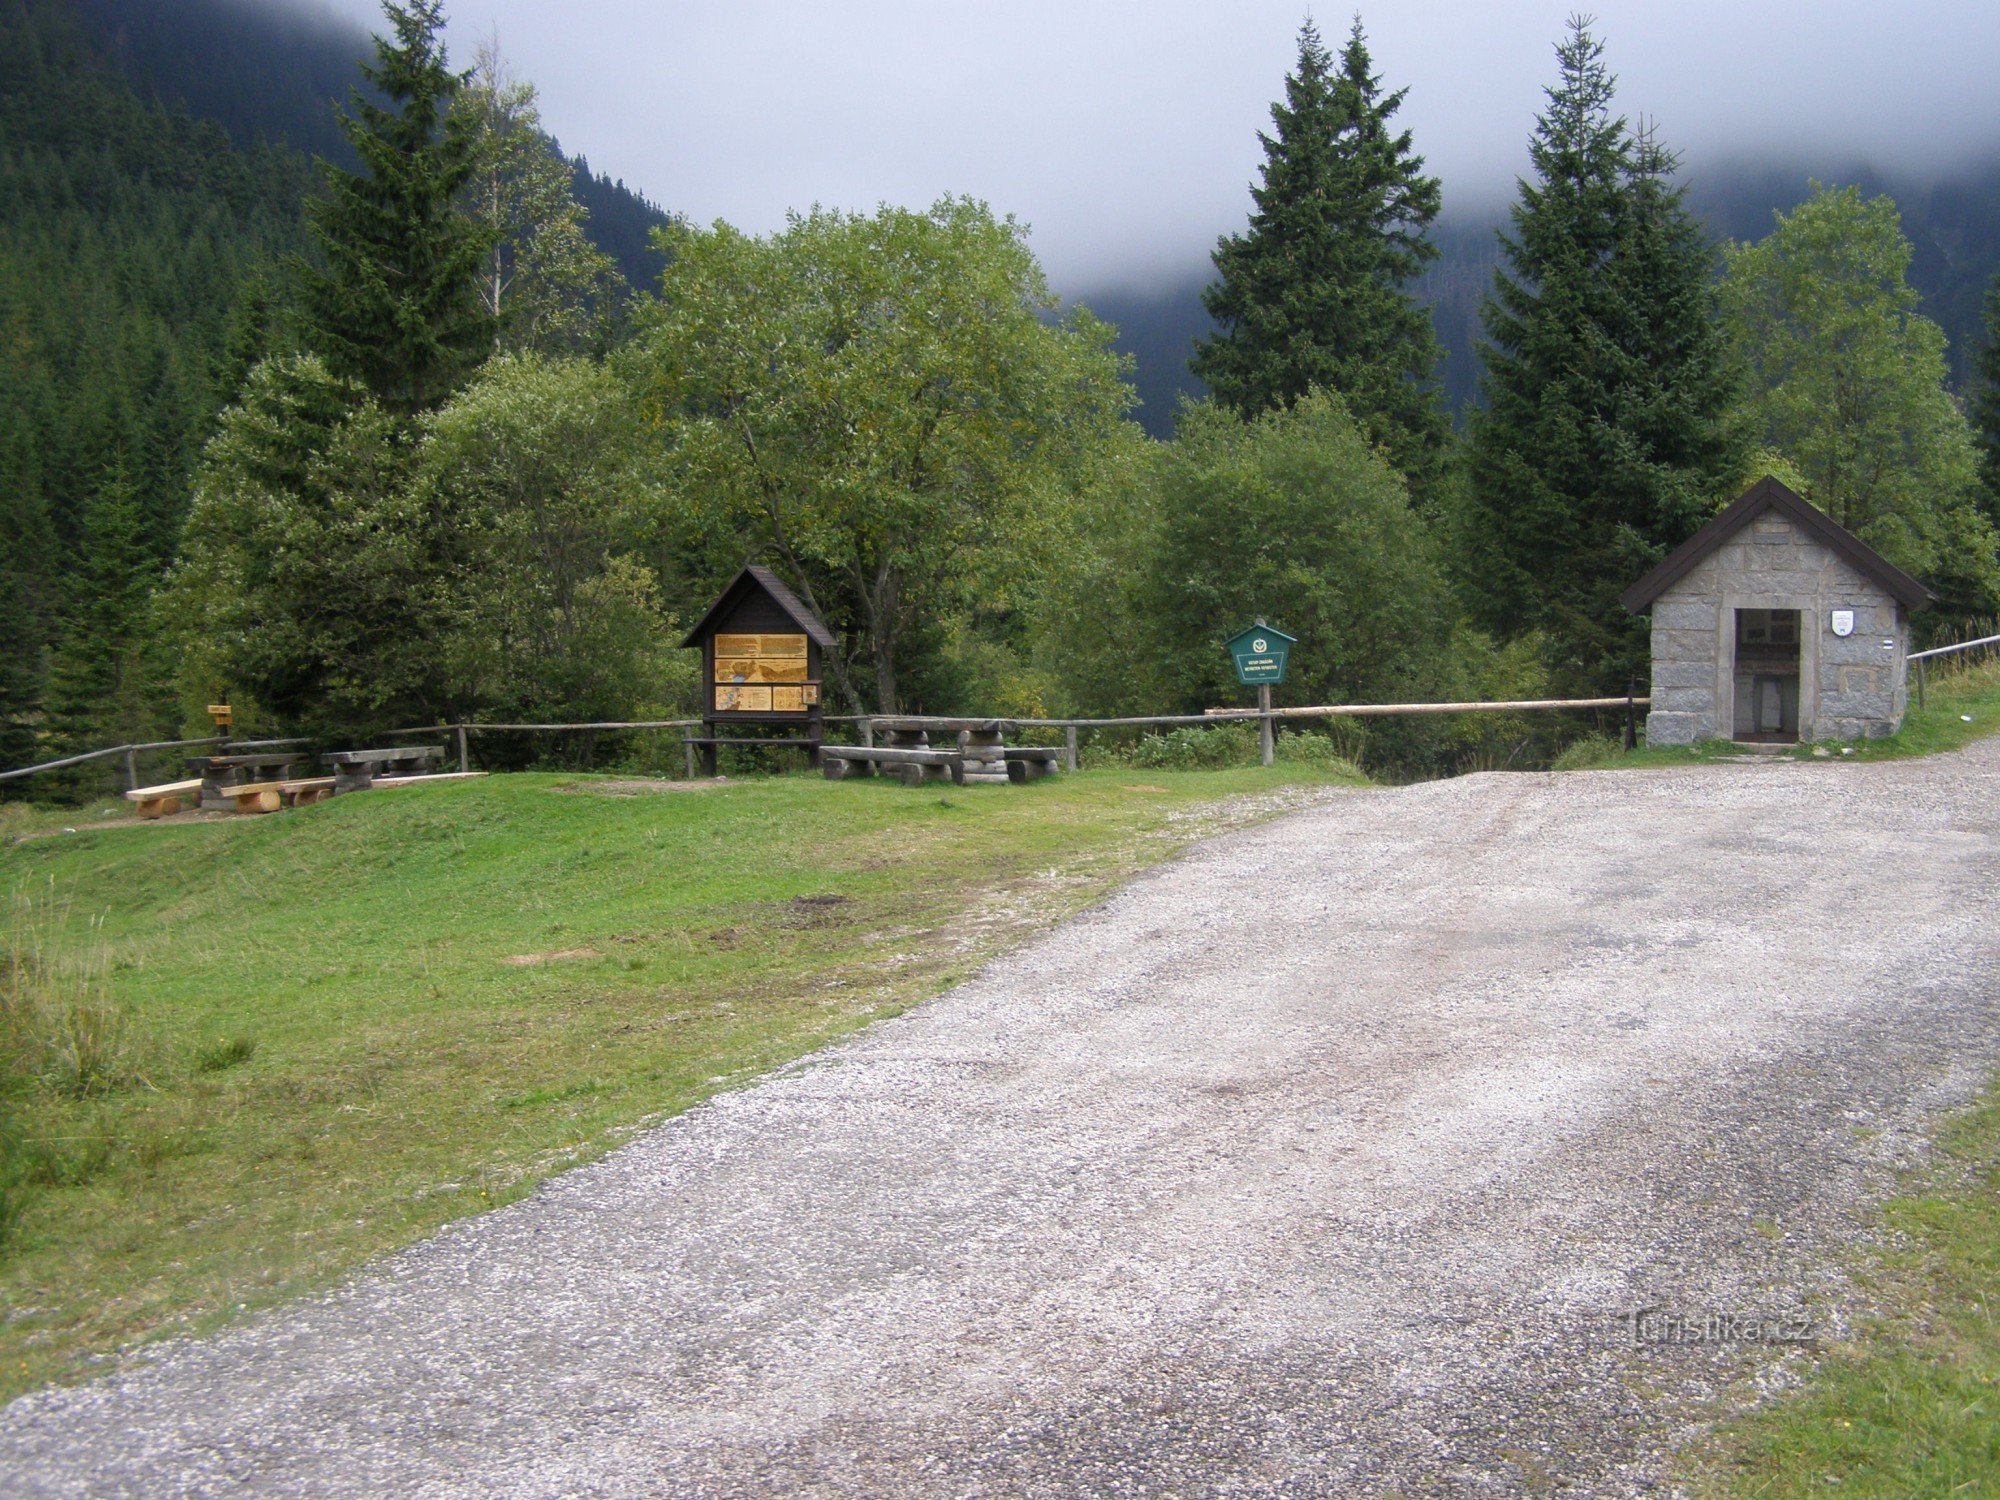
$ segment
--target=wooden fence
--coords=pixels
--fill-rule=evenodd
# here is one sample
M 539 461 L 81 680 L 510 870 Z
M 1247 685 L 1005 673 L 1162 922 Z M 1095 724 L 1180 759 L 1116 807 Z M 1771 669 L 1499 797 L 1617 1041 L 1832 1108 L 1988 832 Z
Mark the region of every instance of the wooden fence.
M 1585 699 L 1434 703 L 1324 705 L 1270 709 L 1214 709 L 1201 714 L 1079 718 L 1006 718 L 1000 721 L 1023 730 L 1062 730 L 1065 767 L 1072 772 L 1081 767 L 1082 735 L 1087 731 L 1128 728 L 1165 728 L 1257 721 L 1263 731 L 1265 764 L 1271 763 L 1273 732 L 1277 721 L 1492 712 L 1624 709 L 1628 743 L 1634 730 L 1634 714 L 1651 702 L 1647 697 L 1629 696 Z M 472 769 L 471 738 L 479 733 L 547 733 L 681 730 L 688 778 L 694 778 L 695 750 L 686 731 L 702 728 L 702 719 L 687 718 L 666 720 L 541 723 L 456 722 L 379 731 L 383 736 L 452 735 L 459 771 Z M 225 744 L 234 749 L 275 748 L 309 743 L 301 738 L 231 741 L 220 735 L 200 738 L 122 745 L 0 772 L 0 782 L 123 756 L 126 790 L 139 785 L 138 757 L 141 753 Z M 876 724 L 891 720 L 907 724 L 960 722 L 960 718 L 916 715 L 826 715 L 823 722 L 855 725 L 862 744 L 873 745 Z M 1989 642 L 1969 642 L 1958 650 Z
M 1926 703 L 1927 674 L 1927 663 L 1934 659 L 1982 648 L 1990 649 L 2000 646 L 2000 635 L 1990 635 L 1976 639 L 1934 648 L 1910 654 L 1906 660 L 1917 668 L 1917 700 L 1920 707 Z

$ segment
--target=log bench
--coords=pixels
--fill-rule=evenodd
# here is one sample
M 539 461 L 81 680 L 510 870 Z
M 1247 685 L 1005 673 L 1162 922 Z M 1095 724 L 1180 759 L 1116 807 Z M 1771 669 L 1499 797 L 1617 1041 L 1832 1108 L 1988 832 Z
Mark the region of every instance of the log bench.
M 225 786 L 223 790 L 238 813 L 267 813 L 277 811 L 281 808 L 308 805 L 331 795 L 334 788 L 334 777 L 328 776 Z
M 383 749 L 327 752 L 320 759 L 333 770 L 333 792 L 337 794 L 370 788 L 380 778 L 396 779 L 424 775 L 435 770 L 445 756 L 445 747 L 440 745 L 410 746 Z
M 1064 751 L 1058 748 L 1048 747 L 1005 747 L 1004 752 L 1006 775 L 1010 782 L 1019 783 L 1057 774 Z
M 885 774 L 897 775 L 909 785 L 919 785 L 928 780 L 948 780 L 962 786 L 965 782 L 965 759 L 959 752 L 924 748 L 822 745 L 820 752 L 823 773 L 830 781 L 873 775 L 879 766 Z
M 137 804 L 137 814 L 141 819 L 154 820 L 180 811 L 185 797 L 200 792 L 204 784 L 202 777 L 146 787 L 133 788 L 123 794 L 126 799 Z

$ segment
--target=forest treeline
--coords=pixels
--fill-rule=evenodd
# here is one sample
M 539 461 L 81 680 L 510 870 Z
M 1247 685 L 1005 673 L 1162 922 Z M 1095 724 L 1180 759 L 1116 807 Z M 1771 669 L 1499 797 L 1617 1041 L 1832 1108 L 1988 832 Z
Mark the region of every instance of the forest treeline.
M 1281 703 L 1621 693 L 1645 671 L 1644 630 L 1616 596 L 1759 474 L 1775 473 L 1939 593 L 1941 622 L 1989 613 L 2000 599 L 2000 366 L 1987 342 L 1974 401 L 1953 397 L 1944 333 L 1919 313 L 1895 203 L 1826 185 L 1754 242 L 1715 244 L 1689 211 L 1670 146 L 1627 123 L 1601 40 L 1580 20 L 1562 37 L 1483 319 L 1483 400 L 1460 432 L 1438 394 L 1438 343 L 1414 288 L 1432 261 L 1440 195 L 1356 26 L 1333 48 L 1308 23 L 1277 103 L 1248 225 L 1220 243 L 1195 368 L 1210 390 L 1157 442 L 1134 425 L 1131 371 L 1105 323 L 1054 298 L 1018 224 L 967 198 L 864 214 L 812 210 L 769 236 L 670 221 L 654 231 L 658 278 L 636 287 L 592 235 L 575 174 L 540 128 L 533 89 L 488 48 L 462 73 L 443 51 L 439 0 L 394 2 L 332 158 L 307 175 L 298 156 L 143 100 L 103 67 L 53 5 L 0 0 L 10 35 L 0 119 L 0 497 L 9 545 L 0 573 L 0 762 L 201 728 L 206 702 L 231 701 L 242 728 L 327 735 L 465 718 L 588 720 L 680 715 L 695 707 L 694 668 L 678 630 L 745 561 L 774 567 L 839 637 L 826 668 L 835 709 L 1058 715 L 1194 711 L 1239 699 L 1219 642 L 1255 615 L 1300 637 Z M 1402 773 L 1508 757 L 1542 729 L 1485 720 L 1371 727 L 1363 755 Z

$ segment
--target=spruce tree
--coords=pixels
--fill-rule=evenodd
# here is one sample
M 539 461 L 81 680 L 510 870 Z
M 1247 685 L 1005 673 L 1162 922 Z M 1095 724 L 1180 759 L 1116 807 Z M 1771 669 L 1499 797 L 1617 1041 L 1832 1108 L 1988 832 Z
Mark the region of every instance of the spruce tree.
M 1297 70 L 1286 78 L 1286 100 L 1272 107 L 1275 135 L 1260 135 L 1266 157 L 1248 232 L 1223 238 L 1213 256 L 1219 278 L 1203 294 L 1219 331 L 1199 344 L 1190 366 L 1220 402 L 1246 417 L 1293 404 L 1316 387 L 1338 392 L 1369 435 L 1420 488 L 1437 472 L 1450 432 L 1432 386 L 1439 354 L 1428 311 L 1413 301 L 1407 286 L 1439 252 L 1425 236 L 1441 205 L 1439 180 L 1424 174 L 1409 132 L 1390 127 L 1406 91 L 1383 94 L 1358 19 L 1337 66 L 1310 21 L 1300 31 Z
M 375 38 L 376 63 L 361 70 L 387 107 L 353 92 L 340 125 L 364 167 L 359 175 L 320 162 L 325 194 L 307 204 L 308 221 L 325 264 L 297 261 L 307 342 L 337 374 L 357 380 L 389 410 L 406 415 L 436 407 L 493 347 L 492 322 L 477 296 L 477 276 L 491 236 L 464 211 L 460 198 L 478 163 L 473 121 L 451 107 L 465 79 L 449 70 L 442 40 L 442 0 L 384 0 L 393 36 Z
M 126 462 L 116 461 L 86 505 L 77 566 L 69 587 L 70 604 L 51 668 L 48 695 L 49 726 L 58 747 L 72 753 L 146 736 L 149 687 L 143 662 L 149 601 L 160 570 L 148 545 L 148 518 Z
M 1745 444 L 1733 419 L 1734 383 L 1710 306 L 1713 253 L 1670 180 L 1674 159 L 1612 112 L 1616 84 L 1585 21 L 1575 20 L 1557 52 L 1561 72 L 1530 146 L 1534 180 L 1523 181 L 1485 317 L 1483 411 L 1473 414 L 1466 534 L 1459 540 L 1475 615 L 1503 637 L 1542 631 L 1559 687 L 1615 691 L 1645 669 L 1644 626 L 1618 605 L 1620 592 L 1692 531 L 1743 475 Z
M 0 550 L 0 768 L 12 768 L 35 761 L 43 692 L 48 630 L 46 602 L 53 590 L 58 549 L 42 492 L 39 458 L 25 431 L 0 429 L 0 534 L 7 542 Z M 27 795 L 31 789 L 27 780 L 0 783 L 0 796 Z

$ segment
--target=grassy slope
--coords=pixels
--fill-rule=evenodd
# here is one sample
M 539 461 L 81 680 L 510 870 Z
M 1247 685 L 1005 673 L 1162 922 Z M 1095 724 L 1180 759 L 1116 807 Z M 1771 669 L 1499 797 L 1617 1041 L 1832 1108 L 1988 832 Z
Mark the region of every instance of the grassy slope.
M 0 881 L 61 928 L 54 946 L 101 951 L 140 1080 L 100 1099 L 37 1098 L 33 1120 L 50 1163 L 0 1267 L 0 1396 L 79 1373 L 132 1340 L 195 1327 L 318 1284 L 451 1218 L 516 1197 L 546 1173 L 604 1150 L 635 1128 L 943 988 L 1016 937 L 1081 906 L 1231 812 L 1190 813 L 1199 804 L 1335 774 L 1286 766 L 1205 773 L 1100 771 L 1024 787 L 956 789 L 784 778 L 619 796 L 592 780 L 535 774 L 353 797 L 274 817 L 107 827 L 23 840 L 0 852 Z M 216 1044 L 236 1038 L 255 1043 L 246 1062 Z
M 1748 1414 L 1727 1431 L 1697 1477 L 1702 1492 L 1760 1500 L 1827 1494 L 1874 1499 L 2000 1495 L 2000 1095 L 1991 1095 L 1940 1137 L 1940 1164 L 1914 1192 L 1889 1204 L 1883 1215 L 1890 1248 L 1869 1256 L 1860 1279 L 1880 1312 L 1847 1345 L 1831 1350 L 1802 1389 Z

